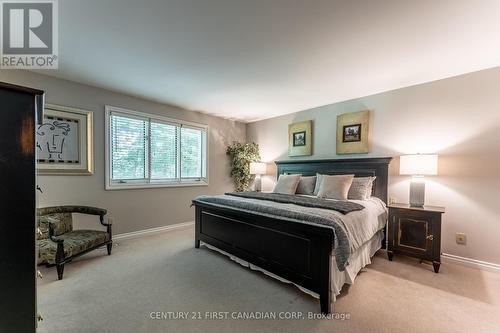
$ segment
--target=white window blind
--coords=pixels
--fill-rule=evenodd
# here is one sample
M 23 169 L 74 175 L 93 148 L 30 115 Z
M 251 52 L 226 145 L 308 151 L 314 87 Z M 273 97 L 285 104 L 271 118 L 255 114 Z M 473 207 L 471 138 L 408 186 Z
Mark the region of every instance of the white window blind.
M 130 180 L 146 179 L 148 176 L 146 166 L 147 122 L 146 120 L 120 116 L 118 115 L 112 115 L 111 120 L 111 152 L 112 179 Z
M 182 127 L 181 130 L 181 178 L 202 178 L 202 165 L 203 161 L 202 154 L 202 132 L 197 129 Z
M 106 144 L 107 164 L 106 185 L 107 189 L 134 187 L 148 187 L 194 185 L 203 185 L 207 183 L 207 129 L 205 125 L 198 125 L 174 120 L 106 106 L 108 132 Z
M 177 178 L 177 159 L 178 133 L 178 127 L 173 125 L 154 122 L 151 122 L 151 129 L 150 133 L 151 143 L 151 157 L 150 161 L 151 165 L 151 179 L 167 179 L 172 180 Z

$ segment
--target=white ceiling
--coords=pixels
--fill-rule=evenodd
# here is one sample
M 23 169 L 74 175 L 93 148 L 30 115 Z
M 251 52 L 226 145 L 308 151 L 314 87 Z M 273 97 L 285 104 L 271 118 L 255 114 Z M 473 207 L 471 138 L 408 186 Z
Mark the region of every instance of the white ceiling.
M 42 73 L 224 117 L 245 121 L 261 119 L 483 69 L 500 66 L 500 0 L 492 0 L 279 0 L 59 0 L 59 33 L 60 61 L 59 70 Z

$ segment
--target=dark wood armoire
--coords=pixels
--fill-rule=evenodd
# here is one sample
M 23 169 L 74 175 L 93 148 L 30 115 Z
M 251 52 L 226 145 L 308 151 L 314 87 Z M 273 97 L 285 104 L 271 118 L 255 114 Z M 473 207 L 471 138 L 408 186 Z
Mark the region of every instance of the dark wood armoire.
M 0 83 L 0 237 L 0 332 L 20 332 L 27 333 L 36 331 L 37 314 L 36 303 L 36 220 L 35 215 L 36 203 L 35 128 L 37 118 L 41 119 L 43 108 L 43 91 L 4 83 Z

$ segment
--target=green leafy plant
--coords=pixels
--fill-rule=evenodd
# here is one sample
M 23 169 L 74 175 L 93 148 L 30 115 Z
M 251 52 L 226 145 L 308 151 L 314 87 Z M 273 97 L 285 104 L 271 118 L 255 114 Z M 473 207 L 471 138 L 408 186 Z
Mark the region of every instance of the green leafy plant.
M 231 175 L 235 185 L 235 191 L 240 192 L 247 190 L 252 179 L 252 175 L 250 175 L 250 162 L 255 162 L 260 161 L 259 146 L 255 143 L 240 143 L 235 141 L 227 147 L 226 154 L 231 158 Z

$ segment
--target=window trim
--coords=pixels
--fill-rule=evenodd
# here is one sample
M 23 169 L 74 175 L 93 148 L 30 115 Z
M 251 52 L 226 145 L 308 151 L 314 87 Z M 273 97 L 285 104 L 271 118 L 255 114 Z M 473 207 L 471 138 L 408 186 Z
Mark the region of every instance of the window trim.
M 177 187 L 209 186 L 209 138 L 208 125 L 166 117 L 154 114 L 121 108 L 109 105 L 105 105 L 105 190 L 115 190 L 138 189 L 156 188 Z M 175 180 L 157 180 L 153 182 L 145 182 L 141 180 L 124 183 L 117 183 L 112 181 L 111 176 L 111 154 L 110 137 L 111 133 L 110 126 L 110 118 L 112 113 L 122 114 L 128 116 L 151 120 L 178 126 L 184 126 L 196 129 L 201 129 L 205 131 L 205 177 L 200 180 L 185 179 Z M 178 151 L 177 165 L 180 163 L 180 150 Z M 151 163 L 148 159 L 146 167 Z

